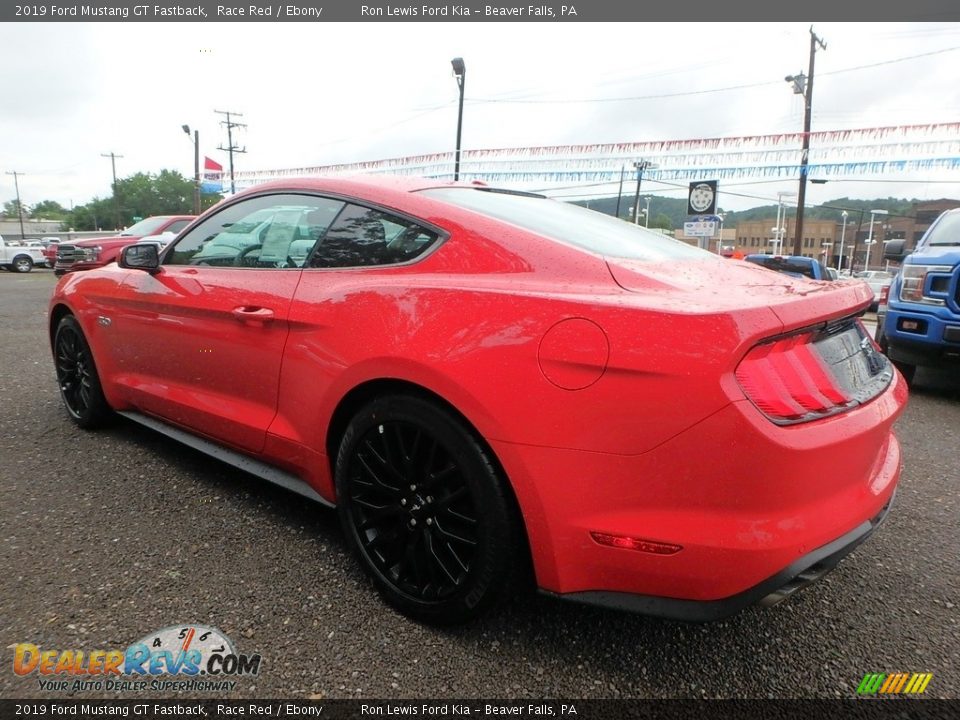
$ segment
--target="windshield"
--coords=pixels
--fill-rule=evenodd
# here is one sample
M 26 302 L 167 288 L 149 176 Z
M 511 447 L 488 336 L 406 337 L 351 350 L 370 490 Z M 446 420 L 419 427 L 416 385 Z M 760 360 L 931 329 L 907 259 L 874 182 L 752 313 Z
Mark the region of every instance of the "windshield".
M 464 188 L 435 188 L 420 192 L 433 198 L 504 221 L 549 238 L 609 257 L 649 260 L 716 257 L 711 254 L 661 234 L 653 232 L 607 215 L 578 206 L 537 196 Z
M 159 229 L 168 223 L 170 217 L 157 216 L 145 219 L 131 226 L 120 233 L 121 236 L 128 236 L 141 237 L 150 235 L 159 234 Z
M 931 246 L 960 245 L 960 212 L 948 212 L 943 214 L 933 226 L 928 230 L 926 237 L 926 244 Z
M 744 258 L 749 262 L 754 263 L 775 271 L 785 273 L 794 276 L 800 276 L 816 280 L 812 261 L 804 258 L 798 258 L 774 256 L 751 255 Z

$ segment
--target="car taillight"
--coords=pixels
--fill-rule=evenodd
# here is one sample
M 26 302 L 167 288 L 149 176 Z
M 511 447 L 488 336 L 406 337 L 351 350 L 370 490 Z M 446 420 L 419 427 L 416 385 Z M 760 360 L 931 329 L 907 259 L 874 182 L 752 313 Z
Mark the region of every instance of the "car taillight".
M 822 417 L 848 405 L 851 399 L 820 355 L 813 341 L 816 336 L 812 333 L 803 333 L 764 343 L 753 348 L 742 360 L 736 370 L 736 377 L 745 394 L 768 418 L 780 424 L 784 424 Z
M 884 286 L 881 290 L 880 297 L 878 302 L 878 306 L 885 306 L 888 304 L 890 287 L 891 286 Z

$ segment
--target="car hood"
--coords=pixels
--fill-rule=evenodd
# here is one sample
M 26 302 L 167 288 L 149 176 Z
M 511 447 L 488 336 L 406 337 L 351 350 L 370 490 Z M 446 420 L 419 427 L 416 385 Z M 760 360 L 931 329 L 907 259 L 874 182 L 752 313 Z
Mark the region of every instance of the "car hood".
M 607 265 L 616 283 L 625 290 L 646 295 L 648 300 L 667 312 L 708 314 L 715 313 L 773 313 L 785 331 L 861 311 L 873 301 L 873 294 L 867 285 L 860 281 L 816 281 L 803 278 L 795 278 L 742 261 L 710 258 L 692 261 L 653 262 L 607 257 Z
M 64 243 L 64 245 L 68 244 L 80 247 L 94 247 L 99 246 L 103 248 L 107 248 L 119 245 L 131 244 L 139 240 L 139 236 L 107 236 L 107 237 L 87 239 L 69 243 Z
M 960 246 L 956 245 L 941 245 L 937 246 L 928 246 L 921 251 L 913 253 L 906 259 L 905 264 L 929 265 L 945 265 L 954 266 L 960 259 Z

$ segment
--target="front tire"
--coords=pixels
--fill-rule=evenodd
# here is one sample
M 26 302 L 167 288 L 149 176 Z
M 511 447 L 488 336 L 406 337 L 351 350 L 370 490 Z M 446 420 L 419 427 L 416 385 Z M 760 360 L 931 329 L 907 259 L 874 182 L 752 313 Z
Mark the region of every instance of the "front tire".
M 361 409 L 352 419 L 340 443 L 335 472 L 339 516 L 351 549 L 387 603 L 418 621 L 439 624 L 463 623 L 477 618 L 498 605 L 515 585 L 524 555 L 519 519 L 505 484 L 486 450 L 471 429 L 445 408 L 420 397 L 395 395 L 379 398 Z
M 16 256 L 14 259 L 10 267 L 12 271 L 20 273 L 27 273 L 31 271 L 33 267 L 33 260 L 28 256 Z
M 54 338 L 54 353 L 57 376 L 61 397 L 68 412 L 74 422 L 83 429 L 91 429 L 102 426 L 110 419 L 112 412 L 103 394 L 93 355 L 77 320 L 70 314 L 60 320 Z

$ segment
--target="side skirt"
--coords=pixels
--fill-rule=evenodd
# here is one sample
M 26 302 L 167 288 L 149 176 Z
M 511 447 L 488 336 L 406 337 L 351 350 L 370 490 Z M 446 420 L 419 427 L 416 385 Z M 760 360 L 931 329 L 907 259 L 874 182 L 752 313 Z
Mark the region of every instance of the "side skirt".
M 119 411 L 118 414 L 124 417 L 236 468 L 328 507 L 334 507 L 333 503 L 324 498 L 305 482 L 297 476 L 274 467 L 268 464 L 217 444 L 151 417 L 135 411 Z

